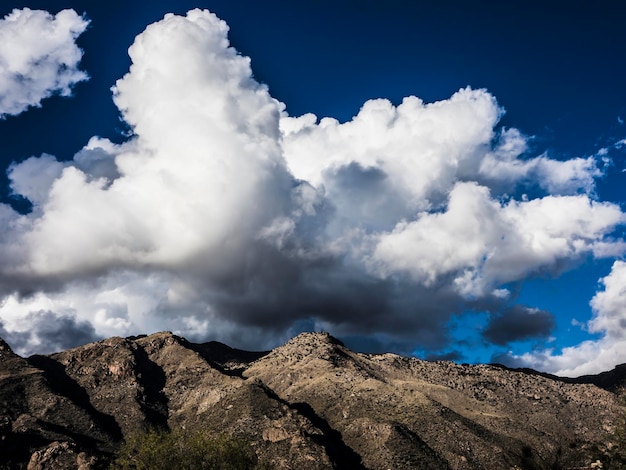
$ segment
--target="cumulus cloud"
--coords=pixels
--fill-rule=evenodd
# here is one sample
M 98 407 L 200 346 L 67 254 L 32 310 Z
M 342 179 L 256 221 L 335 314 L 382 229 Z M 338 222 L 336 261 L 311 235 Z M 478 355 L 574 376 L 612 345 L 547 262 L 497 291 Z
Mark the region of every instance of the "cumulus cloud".
M 589 332 L 601 334 L 600 338 L 596 340 L 587 340 L 575 346 L 564 348 L 560 353 L 552 350 L 542 350 L 520 355 L 509 354 L 501 358 L 505 363 L 515 366 L 531 367 L 561 375 L 573 377 L 612 369 L 615 365 L 626 362 L 626 261 L 615 261 L 609 274 L 600 280 L 604 288 L 596 293 L 590 303 L 593 312 L 593 316 L 586 326 Z
M 572 261 L 594 251 L 595 245 L 625 219 L 618 205 L 591 201 L 588 196 L 549 196 L 528 201 L 510 201 L 504 205 L 492 199 L 487 188 L 473 183 L 457 183 L 450 192 L 446 212 L 424 213 L 414 222 L 400 222 L 392 232 L 380 235 L 372 256 L 375 267 L 384 275 L 405 271 L 418 282 L 429 285 L 444 277 L 452 282 L 462 294 L 473 297 L 486 295 L 502 284 L 520 280 L 533 273 L 561 270 L 563 262 Z
M 337 174 L 355 165 L 370 172 L 375 170 L 388 177 L 391 183 L 386 189 L 380 188 L 363 201 L 354 203 L 357 209 L 376 205 L 381 198 L 396 198 L 405 202 L 394 211 L 408 218 L 415 218 L 416 211 L 436 209 L 445 203 L 448 194 L 457 182 L 477 182 L 489 187 L 495 192 L 510 191 L 512 185 L 528 183 L 539 186 L 554 195 L 592 192 L 595 178 L 601 174 L 593 158 L 580 158 L 564 161 L 553 160 L 544 155 L 532 158 L 523 158 L 522 154 L 527 150 L 527 139 L 516 128 L 496 131 L 495 127 L 504 111 L 488 91 L 467 89 L 460 90 L 447 100 L 427 104 L 415 97 L 406 97 L 398 107 L 383 99 L 368 101 L 351 121 L 342 124 L 331 118 L 324 118 L 317 122 L 316 116 L 309 114 L 294 118 L 286 116 L 280 121 L 284 136 L 284 148 L 289 167 L 295 176 L 317 186 L 323 184 L 332 190 Z M 345 215 L 355 207 L 347 206 Z
M 604 290 L 597 293 L 590 303 L 595 315 L 588 325 L 590 332 L 604 333 L 611 339 L 624 339 L 626 331 L 626 263 L 622 261 L 616 261 L 613 266 L 610 274 L 601 280 L 604 286 Z
M 544 155 L 528 156 L 527 138 L 518 130 L 497 128 L 503 110 L 486 90 L 461 89 L 448 99 L 431 104 L 410 96 L 397 106 L 386 100 L 369 100 L 352 120 L 345 123 L 309 115 L 294 117 L 253 78 L 250 61 L 228 45 L 228 25 L 207 11 L 193 10 L 185 16 L 168 15 L 142 32 L 130 48 L 131 69 L 114 87 L 114 101 L 134 134 L 122 145 L 94 137 L 67 163 L 45 154 L 10 166 L 11 191 L 33 202 L 32 213 L 19 214 L 6 205 L 0 206 L 0 297 L 0 316 L 4 334 L 20 343 L 21 352 L 39 352 L 56 330 L 31 330 L 29 324 L 56 315 L 81 339 L 171 330 L 195 340 L 219 339 L 239 347 L 268 348 L 301 329 L 324 328 L 366 347 L 409 352 L 417 346 L 430 351 L 449 345 L 445 326 L 452 316 L 469 310 L 489 312 L 494 316 L 483 337 L 497 344 L 546 336 L 553 325 L 549 313 L 515 305 L 506 285 L 540 274 L 558 274 L 585 257 L 623 254 L 625 245 L 613 232 L 625 219 L 619 206 L 594 200 L 594 179 L 602 173 L 592 158 L 557 161 Z M 59 333 L 55 344 L 69 342 Z
M 77 68 L 83 54 L 74 41 L 88 27 L 88 21 L 72 10 L 64 10 L 54 15 L 44 11 L 25 8 L 15 10 L 0 21 L 0 118 L 19 114 L 31 106 L 40 106 L 40 101 L 56 93 L 65 96 L 70 95 L 72 86 L 79 82 L 87 79 L 87 75 Z
M 481 160 L 478 174 L 485 179 L 490 186 L 501 188 L 509 188 L 520 181 L 528 183 L 535 183 L 550 194 L 566 194 L 593 193 L 595 186 L 595 178 L 602 176 L 603 172 L 594 157 L 581 157 L 563 161 L 552 160 L 546 154 L 524 160 L 518 157 L 527 151 L 527 138 L 516 129 L 506 129 L 501 133 L 499 145 Z

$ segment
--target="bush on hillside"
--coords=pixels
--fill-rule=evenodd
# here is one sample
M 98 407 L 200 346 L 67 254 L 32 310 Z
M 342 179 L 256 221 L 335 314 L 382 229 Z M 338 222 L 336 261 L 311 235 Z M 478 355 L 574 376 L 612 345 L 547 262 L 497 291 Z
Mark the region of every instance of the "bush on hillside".
M 269 465 L 258 462 L 255 453 L 247 442 L 241 439 L 221 434 L 214 434 L 204 430 L 193 432 L 181 431 L 173 431 L 169 432 L 153 430 L 129 436 L 118 452 L 116 460 L 112 463 L 111 468 L 117 470 L 169 470 L 173 469 L 188 470 L 252 470 L 271 469 Z

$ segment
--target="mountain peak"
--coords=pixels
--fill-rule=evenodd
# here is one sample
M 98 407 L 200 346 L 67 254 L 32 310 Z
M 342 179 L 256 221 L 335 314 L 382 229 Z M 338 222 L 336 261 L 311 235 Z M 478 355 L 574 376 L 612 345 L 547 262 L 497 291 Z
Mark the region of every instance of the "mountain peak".
M 329 333 L 324 331 L 318 332 L 304 332 L 299 334 L 287 342 L 284 346 L 300 347 L 304 348 L 325 347 L 337 347 L 335 346 L 345 347 L 345 345 L 338 339 L 333 336 Z
M 302 366 L 312 361 L 316 364 L 320 360 L 333 364 L 339 360 L 343 361 L 350 355 L 351 351 L 346 348 L 342 342 L 331 335 L 327 332 L 305 332 L 299 334 L 280 346 L 269 352 L 264 358 L 264 363 L 271 361 L 281 368 L 288 365 L 293 366 L 298 363 Z

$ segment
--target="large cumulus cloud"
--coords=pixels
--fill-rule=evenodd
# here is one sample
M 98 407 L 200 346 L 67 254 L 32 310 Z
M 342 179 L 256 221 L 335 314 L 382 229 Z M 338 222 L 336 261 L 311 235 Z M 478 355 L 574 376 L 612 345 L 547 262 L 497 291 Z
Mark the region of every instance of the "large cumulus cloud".
M 114 100 L 134 134 L 120 146 L 94 136 L 68 163 L 45 154 L 10 166 L 11 190 L 33 202 L 33 212 L 23 215 L 1 205 L 0 257 L 0 317 L 4 333 L 20 343 L 16 349 L 23 353 L 39 351 L 52 331 L 28 326 L 30 322 L 56 315 L 81 333 L 80 338 L 141 333 L 169 329 L 196 340 L 217 338 L 241 347 L 268 348 L 302 328 L 322 328 L 377 349 L 389 347 L 406 352 L 417 346 L 432 350 L 448 344 L 445 325 L 453 315 L 469 310 L 487 312 L 494 317 L 482 337 L 496 344 L 547 335 L 554 324 L 551 313 L 517 305 L 509 286 L 537 274 L 558 274 L 588 256 L 615 256 L 624 252 L 624 244 L 613 232 L 626 218 L 618 206 L 594 200 L 594 179 L 603 173 L 592 156 L 559 161 L 544 155 L 528 156 L 527 138 L 518 130 L 497 127 L 504 111 L 486 90 L 461 89 L 447 100 L 429 104 L 410 96 L 397 106 L 386 100 L 371 100 L 348 123 L 309 115 L 294 117 L 253 78 L 250 61 L 228 45 L 228 26 L 208 11 L 192 10 L 185 17 L 169 15 L 140 34 L 129 50 L 132 68 L 114 87 Z M 64 336 L 55 346 L 73 342 Z M 523 332 L 511 332 L 523 323 Z
M 29 107 L 40 105 L 41 100 L 56 93 L 66 96 L 70 94 L 72 85 L 87 79 L 87 75 L 77 68 L 83 53 L 75 44 L 76 38 L 85 31 L 88 22 L 72 10 L 64 10 L 53 16 L 43 10 L 16 9 L 0 21 L 0 118 L 21 113 Z

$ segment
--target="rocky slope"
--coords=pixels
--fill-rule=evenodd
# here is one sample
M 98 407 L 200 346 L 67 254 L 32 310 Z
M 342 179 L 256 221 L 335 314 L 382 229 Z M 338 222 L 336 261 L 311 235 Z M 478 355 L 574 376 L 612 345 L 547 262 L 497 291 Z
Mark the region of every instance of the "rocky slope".
M 374 355 L 354 353 L 326 333 L 305 333 L 267 354 L 238 351 L 220 343 L 193 344 L 168 332 L 144 337 L 114 338 L 48 356 L 19 357 L 0 341 L 0 468 L 80 468 L 105 468 L 124 437 L 150 427 L 169 429 L 207 429 L 240 436 L 251 442 L 256 453 L 279 469 L 421 469 L 589 468 L 607 445 L 612 427 L 624 410 L 617 404 L 614 393 L 626 376 L 624 366 L 608 373 L 571 380 L 497 366 L 458 365 L 450 362 L 427 362 L 390 354 Z

